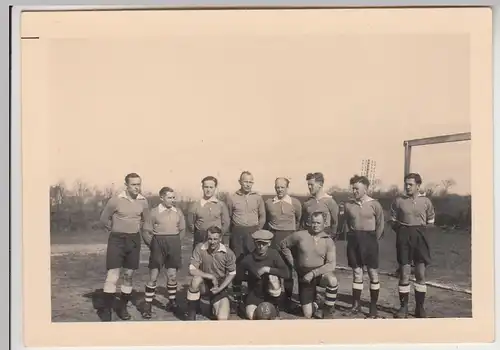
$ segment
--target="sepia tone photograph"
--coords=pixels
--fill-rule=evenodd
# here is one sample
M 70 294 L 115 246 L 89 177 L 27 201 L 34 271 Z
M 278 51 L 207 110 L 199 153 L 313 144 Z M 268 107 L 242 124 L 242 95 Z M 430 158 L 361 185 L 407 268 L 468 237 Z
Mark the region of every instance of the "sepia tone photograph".
M 473 207 L 472 203 L 471 36 L 457 30 L 433 34 L 405 28 L 399 31 L 332 28 L 333 10 L 288 10 L 234 11 L 230 20 L 220 21 L 222 11 L 143 11 L 158 27 L 149 31 L 134 24 L 134 10 L 120 18 L 113 10 L 96 22 L 96 28 L 109 21 L 111 30 L 99 36 L 83 26 L 91 20 L 89 12 L 53 12 L 52 28 L 33 40 L 32 29 L 24 34 L 25 53 L 38 54 L 43 65 L 46 130 L 48 222 L 50 226 L 50 310 L 52 323 L 125 323 L 172 322 L 205 323 L 295 320 L 300 321 L 361 319 L 368 323 L 392 318 L 403 324 L 411 319 L 474 319 L 472 269 Z M 25 22 L 42 23 L 35 13 L 27 14 Z M 63 34 L 59 29 L 68 22 L 80 23 Z M 262 28 L 275 22 L 274 32 Z M 130 37 L 119 25 L 129 26 Z

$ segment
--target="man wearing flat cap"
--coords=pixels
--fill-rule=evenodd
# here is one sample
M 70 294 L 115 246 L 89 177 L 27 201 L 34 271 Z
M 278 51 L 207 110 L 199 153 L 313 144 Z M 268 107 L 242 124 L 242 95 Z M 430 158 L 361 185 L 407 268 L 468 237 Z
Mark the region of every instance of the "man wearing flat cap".
M 272 303 L 278 311 L 279 300 L 281 295 L 281 287 L 280 278 L 286 279 L 290 277 L 290 271 L 278 251 L 270 247 L 274 234 L 266 230 L 258 230 L 251 235 L 255 246 L 254 250 L 246 255 L 241 261 L 237 268 L 241 275 L 247 275 L 248 291 L 244 304 L 246 317 L 251 320 L 254 318 L 254 314 L 256 309 L 259 304 L 266 301 Z

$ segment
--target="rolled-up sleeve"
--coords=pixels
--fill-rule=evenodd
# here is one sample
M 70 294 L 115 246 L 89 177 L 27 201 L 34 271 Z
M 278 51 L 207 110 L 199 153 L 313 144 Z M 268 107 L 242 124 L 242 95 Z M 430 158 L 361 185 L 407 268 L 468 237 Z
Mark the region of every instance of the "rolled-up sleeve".
M 226 254 L 225 265 L 227 274 L 230 275 L 236 274 L 236 259 L 235 255 L 232 251 L 228 251 Z

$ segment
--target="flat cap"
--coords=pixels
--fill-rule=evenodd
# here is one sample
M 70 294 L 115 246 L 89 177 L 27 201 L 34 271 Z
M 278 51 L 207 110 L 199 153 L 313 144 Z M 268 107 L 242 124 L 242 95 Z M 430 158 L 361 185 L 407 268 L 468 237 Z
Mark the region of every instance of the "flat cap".
M 273 236 L 274 236 L 273 233 L 267 230 L 258 230 L 252 234 L 252 238 L 257 241 L 268 241 L 272 240 Z

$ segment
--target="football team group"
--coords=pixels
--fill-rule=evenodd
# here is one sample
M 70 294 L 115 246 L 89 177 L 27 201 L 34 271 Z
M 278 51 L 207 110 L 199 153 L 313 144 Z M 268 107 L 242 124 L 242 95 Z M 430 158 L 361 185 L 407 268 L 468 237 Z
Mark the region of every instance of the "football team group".
M 239 177 L 240 189 L 221 202 L 216 195 L 219 180 L 210 175 L 201 180 L 203 197 L 191 203 L 187 213 L 176 207 L 175 191 L 169 187 L 164 187 L 158 192 L 162 203 L 151 209 L 147 200 L 141 193 L 141 177 L 134 172 L 125 177 L 125 190 L 108 201 L 101 215 L 101 222 L 109 232 L 106 257 L 107 276 L 104 285 L 104 306 L 100 313 L 102 321 L 112 321 L 113 309 L 122 321 L 132 318 L 126 308 L 132 294 L 134 272 L 139 268 L 141 243 L 145 243 L 150 248 L 149 267 L 149 280 L 144 287 L 142 318 L 151 319 L 159 274 L 162 268 L 166 270 L 167 312 L 177 312 L 179 307 L 176 301 L 178 287 L 177 273 L 182 266 L 182 239 L 188 230 L 193 236 L 192 254 L 189 263 L 190 282 L 187 292 L 187 307 L 182 311 L 186 320 L 195 320 L 201 303 L 208 305 L 213 319 L 226 321 L 232 313 L 241 313 L 248 319 L 260 319 L 261 305 L 272 305 L 278 318 L 280 309 L 291 313 L 301 312 L 305 318 L 334 318 L 338 287 L 336 275 L 336 240 L 341 226 L 347 228 L 347 252 L 348 264 L 353 271 L 352 290 L 352 306 L 348 312 L 351 316 L 362 315 L 360 301 L 363 288 L 363 276 L 365 267 L 369 278 L 370 304 L 367 318 L 378 318 L 377 305 L 380 287 L 378 271 L 379 257 L 379 239 L 383 236 L 385 220 L 381 204 L 366 193 L 371 183 L 365 176 L 351 177 L 352 199 L 345 203 L 343 215 L 339 215 L 339 207 L 335 200 L 324 191 L 324 175 L 318 172 L 305 175 L 311 196 L 303 203 L 288 194 L 289 179 L 278 177 L 275 181 L 276 196 L 266 201 L 252 189 L 255 180 L 250 172 L 243 172 Z M 400 275 L 398 289 L 400 304 L 394 318 L 407 318 L 409 313 L 410 275 L 414 265 L 414 278 L 415 318 L 426 318 L 424 303 L 426 293 L 425 270 L 430 262 L 430 250 L 426 235 L 426 227 L 434 223 L 434 208 L 429 198 L 420 195 L 421 175 L 411 172 L 405 178 L 405 194 L 397 197 L 392 203 L 388 223 L 396 233 L 396 252 Z M 298 303 L 291 298 L 295 283 L 298 288 Z M 118 301 L 115 296 L 119 278 L 123 277 Z M 245 283 L 247 292 L 242 293 Z

